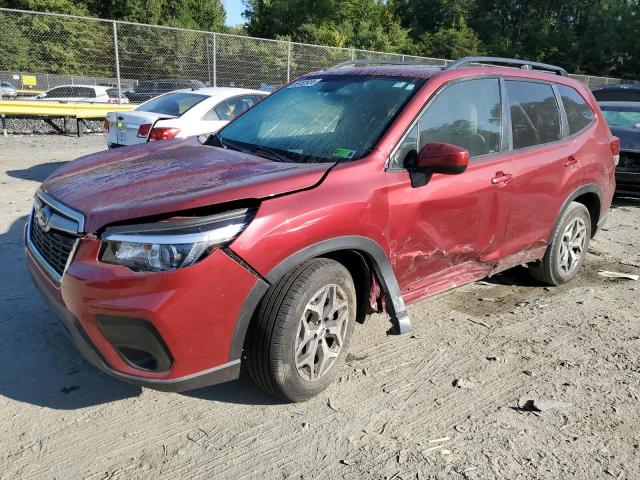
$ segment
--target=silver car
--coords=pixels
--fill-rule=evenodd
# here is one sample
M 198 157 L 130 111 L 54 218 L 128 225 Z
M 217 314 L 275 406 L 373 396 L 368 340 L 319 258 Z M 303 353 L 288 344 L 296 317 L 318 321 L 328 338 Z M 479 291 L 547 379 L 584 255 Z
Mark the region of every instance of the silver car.
M 0 97 L 3 98 L 9 98 L 13 99 L 17 97 L 17 93 L 16 88 L 12 83 L 8 82 L 0 82 Z

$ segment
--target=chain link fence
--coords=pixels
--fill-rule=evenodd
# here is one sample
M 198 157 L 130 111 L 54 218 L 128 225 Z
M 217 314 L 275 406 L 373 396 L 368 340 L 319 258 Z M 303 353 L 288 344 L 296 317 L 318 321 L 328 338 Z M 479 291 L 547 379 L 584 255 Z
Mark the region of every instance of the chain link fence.
M 232 86 L 256 88 L 269 86 L 277 87 L 302 74 L 326 68 L 341 62 L 357 59 L 410 61 L 444 67 L 450 60 L 297 43 L 126 22 L 65 15 L 33 12 L 0 8 L 0 43 L 4 52 L 0 57 L 0 81 L 13 83 L 23 94 L 42 91 L 56 86 L 69 84 L 78 85 L 84 84 L 113 86 L 125 92 L 134 88 L 141 80 L 178 79 L 198 80 L 212 86 Z M 621 83 L 621 79 L 593 76 L 571 75 L 592 88 L 605 84 Z

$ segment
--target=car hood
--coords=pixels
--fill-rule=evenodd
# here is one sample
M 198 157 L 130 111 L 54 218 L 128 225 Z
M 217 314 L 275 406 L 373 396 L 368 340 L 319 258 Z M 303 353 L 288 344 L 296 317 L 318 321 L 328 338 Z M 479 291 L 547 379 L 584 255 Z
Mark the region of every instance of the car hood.
M 625 150 L 640 151 L 640 129 L 631 127 L 611 127 L 610 129 L 613 135 L 617 136 L 620 140 L 620 149 Z
M 276 162 L 260 157 L 224 149 L 202 145 L 195 137 L 120 148 L 81 157 L 58 170 L 43 183 L 42 189 L 61 202 L 85 215 L 85 232 L 94 232 L 111 223 L 246 199 L 260 199 L 313 187 L 320 182 L 334 163 L 317 163 L 309 164 Z

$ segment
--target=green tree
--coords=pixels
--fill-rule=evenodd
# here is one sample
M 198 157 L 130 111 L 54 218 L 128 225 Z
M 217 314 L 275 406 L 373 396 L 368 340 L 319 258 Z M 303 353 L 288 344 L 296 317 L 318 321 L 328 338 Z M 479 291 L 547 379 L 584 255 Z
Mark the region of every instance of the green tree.
M 393 15 L 386 3 L 379 0 L 246 0 L 245 16 L 248 20 L 247 30 L 250 35 L 268 38 L 288 37 L 295 41 L 328 45 L 332 46 L 391 51 L 403 51 L 408 47 L 408 33 Z

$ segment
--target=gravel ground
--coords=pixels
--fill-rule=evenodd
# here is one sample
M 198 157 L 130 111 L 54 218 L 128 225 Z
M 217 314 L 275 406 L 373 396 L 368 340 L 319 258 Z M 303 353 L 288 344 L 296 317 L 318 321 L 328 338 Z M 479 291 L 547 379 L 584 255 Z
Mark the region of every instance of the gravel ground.
M 86 363 L 70 343 L 30 281 L 23 260 L 21 232 L 36 186 L 61 163 L 105 147 L 103 136 L 67 137 L 60 136 L 0 137 L 0 203 L 3 213 L 0 225 L 0 260 L 3 267 L 0 298 L 0 478 L 113 479 L 135 478 L 394 479 L 570 479 L 640 479 L 640 282 L 606 279 L 597 274 L 600 269 L 640 273 L 640 202 L 620 199 L 613 208 L 608 226 L 592 243 L 585 267 L 571 284 L 549 290 L 531 281 L 523 267 L 409 306 L 415 332 L 406 336 L 387 336 L 388 320 L 376 315 L 356 329 L 352 350 L 338 382 L 320 397 L 305 404 L 279 404 L 245 379 L 184 394 L 169 394 L 134 387 L 111 378 Z M 544 412 L 531 412 L 526 400 L 563 401 Z

